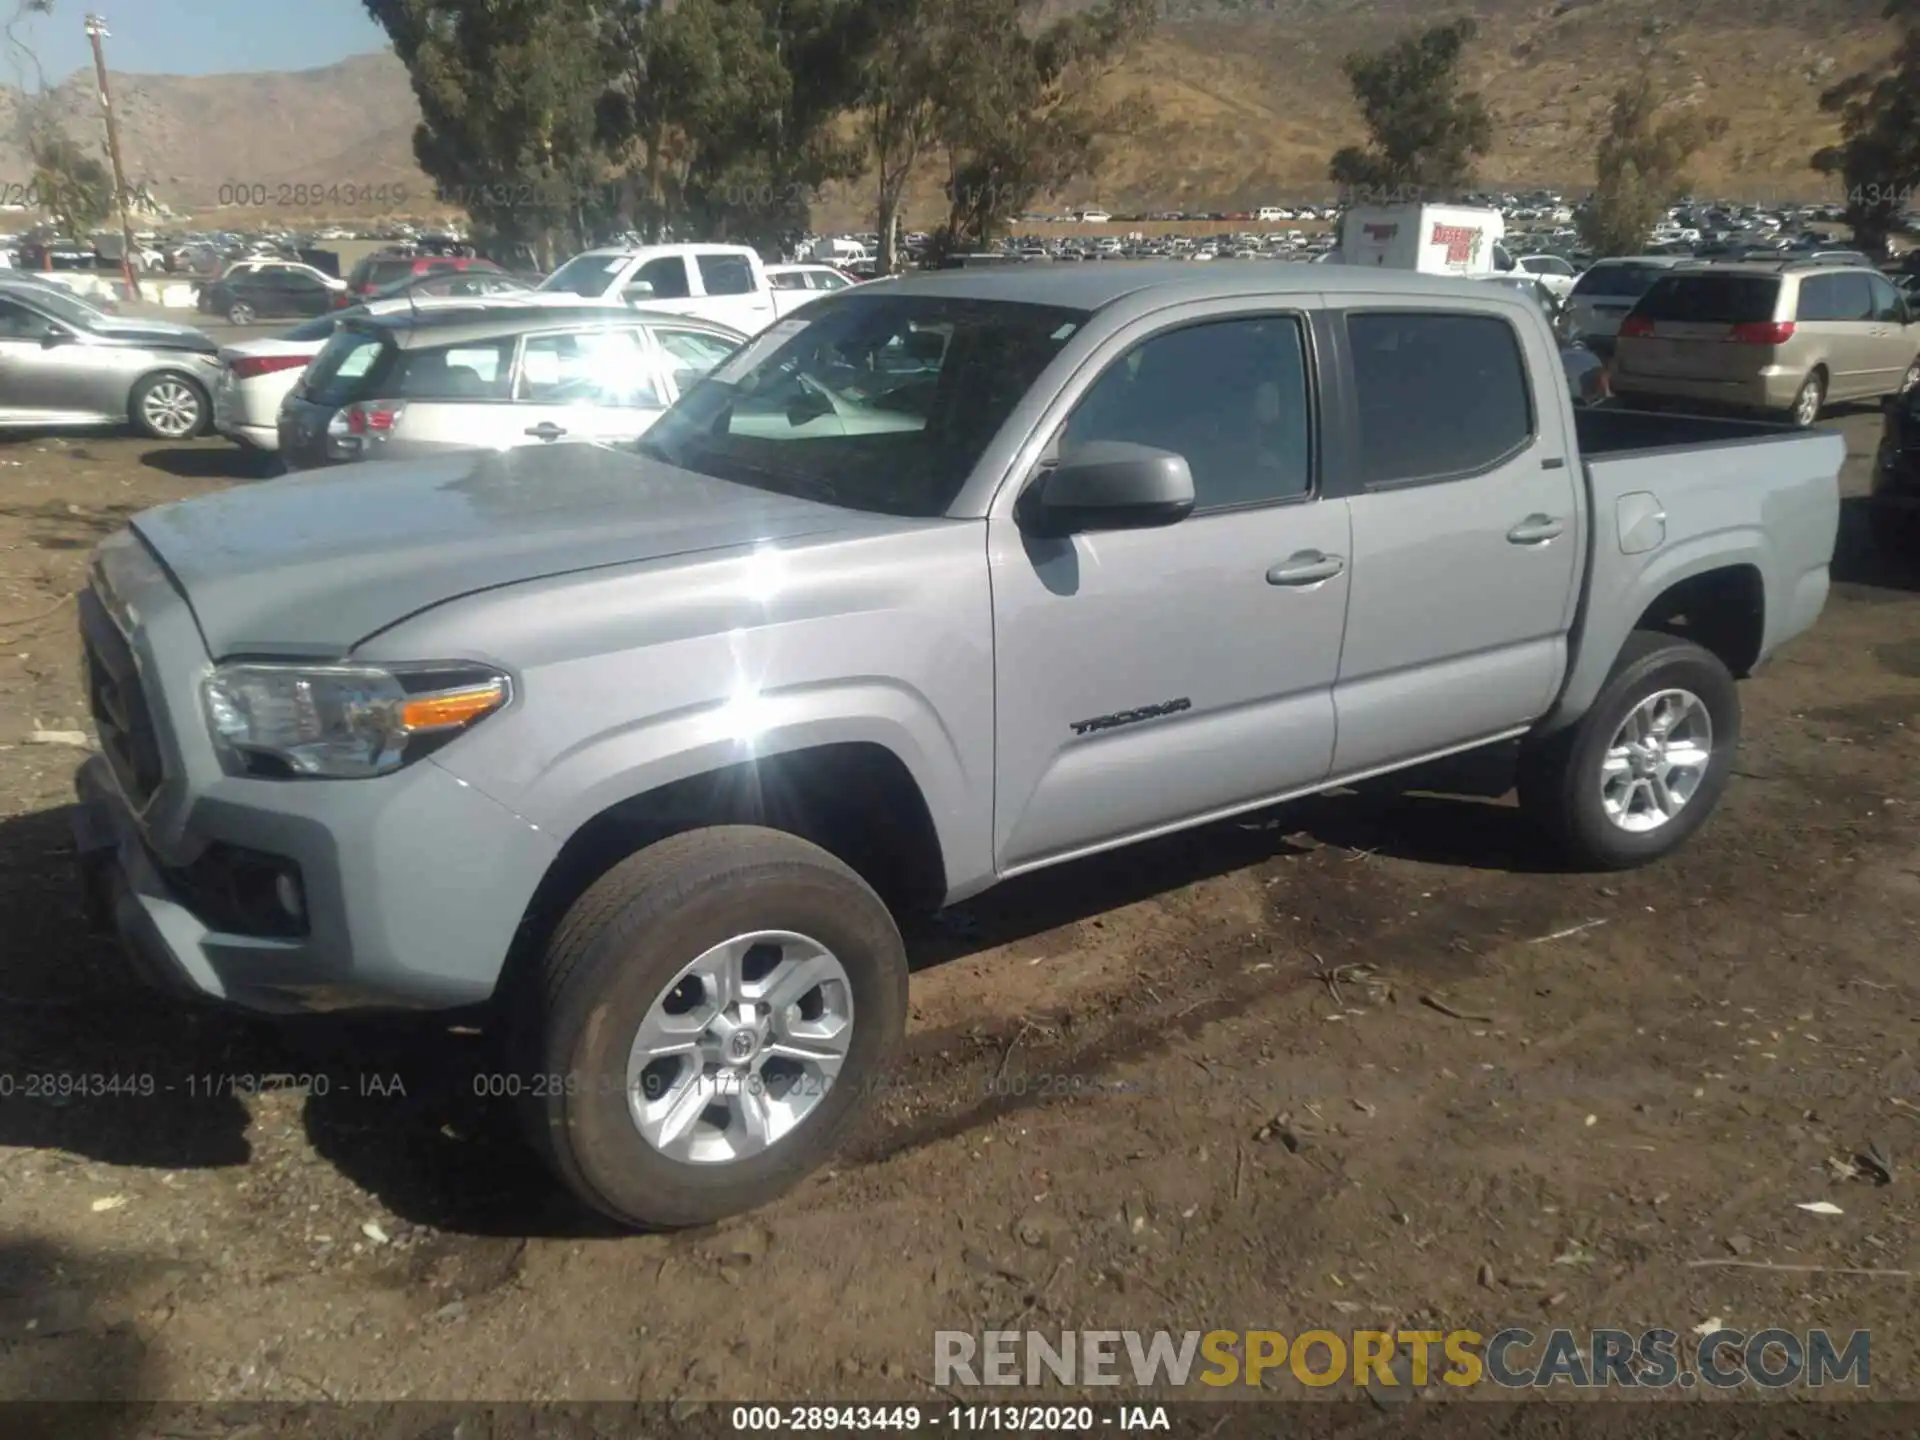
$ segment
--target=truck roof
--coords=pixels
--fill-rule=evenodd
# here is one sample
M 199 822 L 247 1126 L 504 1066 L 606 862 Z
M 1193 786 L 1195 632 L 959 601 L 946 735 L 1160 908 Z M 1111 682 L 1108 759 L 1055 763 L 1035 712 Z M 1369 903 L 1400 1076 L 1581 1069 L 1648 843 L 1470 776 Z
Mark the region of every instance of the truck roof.
M 862 293 L 873 294 L 877 285 L 890 287 L 901 293 L 1026 302 L 1093 311 L 1149 289 L 1183 300 L 1225 298 L 1249 294 L 1377 294 L 1485 299 L 1489 292 L 1482 279 L 1443 277 L 1378 267 L 1312 266 L 1286 261 L 1242 261 L 1202 266 L 1189 262 L 1118 262 L 1066 266 L 1038 263 L 929 272 L 864 284 Z

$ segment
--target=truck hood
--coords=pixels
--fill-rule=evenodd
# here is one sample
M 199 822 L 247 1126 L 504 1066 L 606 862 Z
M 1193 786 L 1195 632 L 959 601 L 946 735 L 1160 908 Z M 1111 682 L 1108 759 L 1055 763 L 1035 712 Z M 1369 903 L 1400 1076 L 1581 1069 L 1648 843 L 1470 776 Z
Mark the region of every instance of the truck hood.
M 242 655 L 341 658 L 369 636 L 409 616 L 465 595 L 544 577 L 881 524 L 885 518 L 730 484 L 603 447 L 580 445 L 463 452 L 420 462 L 370 462 L 256 484 L 158 508 L 136 516 L 131 525 L 163 562 L 185 595 L 216 660 Z

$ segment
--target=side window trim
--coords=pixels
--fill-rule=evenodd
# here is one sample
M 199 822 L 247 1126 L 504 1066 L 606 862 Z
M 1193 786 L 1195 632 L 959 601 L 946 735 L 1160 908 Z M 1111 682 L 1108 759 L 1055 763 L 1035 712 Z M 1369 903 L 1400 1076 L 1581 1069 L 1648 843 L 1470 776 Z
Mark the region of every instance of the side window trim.
M 1057 458 L 1062 435 L 1080 405 L 1084 403 L 1114 366 L 1143 346 L 1181 331 L 1256 319 L 1288 319 L 1298 325 L 1302 356 L 1307 444 L 1306 489 L 1291 495 L 1197 506 L 1189 519 L 1250 512 L 1311 503 L 1324 498 L 1321 465 L 1325 427 L 1322 418 L 1318 328 L 1314 323 L 1314 312 L 1277 303 L 1256 308 L 1209 314 L 1188 314 L 1156 326 L 1095 357 L 1089 367 L 1092 375 L 1050 429 L 1041 453 L 1042 459 L 1015 488 L 1022 492 L 1037 481 L 1050 458 Z
M 1472 480 L 1498 471 L 1541 443 L 1544 418 L 1534 382 L 1533 367 L 1524 338 L 1508 317 L 1486 309 L 1433 306 L 1414 309 L 1401 302 L 1375 305 L 1361 304 L 1340 308 L 1331 319 L 1343 338 L 1343 376 L 1350 403 L 1349 433 L 1355 439 L 1351 459 L 1355 494 L 1378 493 Z M 1447 472 L 1436 472 L 1387 480 L 1375 480 L 1365 477 L 1358 441 L 1360 431 L 1359 386 L 1348 322 L 1354 315 L 1465 316 L 1494 319 L 1506 326 L 1520 364 L 1528 422 L 1527 435 L 1494 458 L 1476 467 Z

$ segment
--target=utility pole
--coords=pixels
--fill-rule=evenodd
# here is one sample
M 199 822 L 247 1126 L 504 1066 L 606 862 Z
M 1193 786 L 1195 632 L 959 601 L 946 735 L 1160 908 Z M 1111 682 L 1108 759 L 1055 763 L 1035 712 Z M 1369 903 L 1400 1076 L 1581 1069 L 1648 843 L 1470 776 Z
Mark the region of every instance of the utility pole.
M 116 120 L 111 101 L 107 67 L 101 42 L 110 36 L 103 19 L 89 13 L 85 18 L 85 31 L 90 41 L 96 68 L 100 99 L 104 114 L 108 150 L 112 168 L 116 200 L 123 233 L 123 274 L 130 300 L 138 300 L 140 293 L 134 270 L 135 245 L 128 204 L 128 194 L 123 167 Z

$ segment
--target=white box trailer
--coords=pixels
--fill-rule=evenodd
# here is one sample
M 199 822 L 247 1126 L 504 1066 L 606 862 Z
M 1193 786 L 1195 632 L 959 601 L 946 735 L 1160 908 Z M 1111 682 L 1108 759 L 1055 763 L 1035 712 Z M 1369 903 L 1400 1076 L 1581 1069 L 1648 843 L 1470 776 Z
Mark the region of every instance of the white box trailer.
M 1506 232 L 1502 213 L 1490 208 L 1437 205 L 1405 204 L 1382 206 L 1360 206 L 1347 211 L 1342 219 L 1340 253 L 1342 263 L 1441 275 L 1480 276 L 1496 273 L 1496 252 Z

